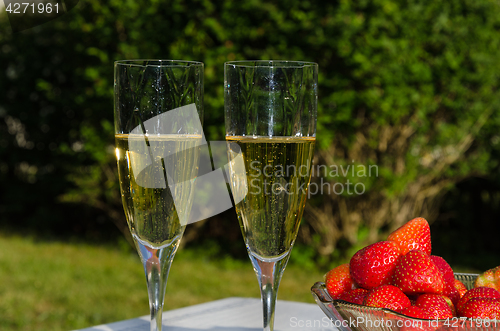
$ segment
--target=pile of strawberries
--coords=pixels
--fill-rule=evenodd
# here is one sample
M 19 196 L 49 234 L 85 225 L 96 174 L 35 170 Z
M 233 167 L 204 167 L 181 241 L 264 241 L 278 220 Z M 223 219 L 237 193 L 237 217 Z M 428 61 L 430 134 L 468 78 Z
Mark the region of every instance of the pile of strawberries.
M 453 270 L 442 257 L 431 255 L 431 238 L 429 224 L 424 218 L 415 218 L 390 234 L 386 241 L 377 242 L 356 252 L 349 263 L 335 267 L 325 275 L 325 284 L 328 292 L 333 299 L 338 299 L 367 306 L 387 308 L 407 316 L 426 319 L 446 319 L 457 317 L 492 319 L 500 319 L 500 266 L 485 272 L 476 279 L 474 288 L 467 290 L 464 284 L 455 278 Z

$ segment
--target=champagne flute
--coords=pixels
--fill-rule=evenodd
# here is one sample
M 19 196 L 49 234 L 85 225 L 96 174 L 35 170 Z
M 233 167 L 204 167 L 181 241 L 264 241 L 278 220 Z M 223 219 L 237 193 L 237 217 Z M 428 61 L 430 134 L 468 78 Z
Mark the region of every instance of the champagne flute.
M 115 62 L 114 71 L 115 137 L 118 168 L 122 201 L 128 224 L 144 268 L 147 284 L 151 316 L 150 331 L 161 331 L 163 304 L 169 270 L 189 218 L 193 197 L 194 185 L 198 169 L 199 146 L 205 143 L 201 123 L 203 115 L 203 63 L 171 60 L 125 60 Z
M 230 185 L 240 226 L 250 259 L 252 263 L 259 282 L 263 306 L 263 322 L 264 330 L 273 330 L 275 306 L 279 284 L 290 255 L 298 230 L 307 197 L 307 190 L 310 180 L 315 138 L 317 110 L 317 64 L 308 62 L 282 61 L 235 61 L 225 63 L 225 110 L 226 138 L 228 149 Z

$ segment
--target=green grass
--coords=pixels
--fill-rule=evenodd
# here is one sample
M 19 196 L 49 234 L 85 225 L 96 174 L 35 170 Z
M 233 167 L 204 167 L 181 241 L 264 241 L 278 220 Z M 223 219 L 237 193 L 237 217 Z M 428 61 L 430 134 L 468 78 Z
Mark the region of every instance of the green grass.
M 149 314 L 148 302 L 145 279 L 140 262 L 136 254 L 113 248 L 79 243 L 67 243 L 44 241 L 13 235 L 0 234 L 0 330 L 33 330 L 42 331 L 73 330 L 116 321 L 133 318 Z M 165 299 L 165 309 L 167 310 L 233 296 L 252 297 L 259 297 L 257 281 L 249 260 L 241 261 L 225 257 L 218 259 L 211 258 L 199 250 L 186 248 L 179 250 L 174 260 L 170 274 Z M 290 264 L 285 271 L 279 291 L 279 299 L 314 303 L 309 290 L 314 282 L 322 279 L 323 272 L 302 266 Z

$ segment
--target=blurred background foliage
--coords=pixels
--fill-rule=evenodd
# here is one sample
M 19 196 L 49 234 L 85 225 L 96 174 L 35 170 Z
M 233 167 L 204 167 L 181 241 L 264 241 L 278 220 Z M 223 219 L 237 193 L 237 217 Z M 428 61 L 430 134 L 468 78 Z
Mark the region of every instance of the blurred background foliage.
M 95 242 L 121 242 L 128 233 L 120 199 L 114 155 L 113 104 L 113 61 L 121 59 L 164 58 L 204 61 L 205 65 L 205 133 L 208 140 L 223 140 L 223 63 L 228 60 L 249 59 L 280 59 L 313 61 L 319 63 L 319 105 L 316 165 L 324 165 L 328 171 L 314 176 L 312 182 L 319 191 L 311 194 L 292 259 L 323 266 L 349 257 L 356 248 L 379 239 L 413 217 L 422 216 L 430 220 L 435 254 L 444 256 L 451 264 L 479 270 L 499 265 L 500 241 L 496 238 L 500 232 L 500 60 L 500 4 L 494 0 L 428 1 L 378 0 L 338 1 L 257 0 L 237 1 L 207 0 L 119 1 L 81 0 L 73 10 L 52 22 L 18 33 L 12 33 L 5 11 L 0 13 L 0 220 L 3 230 Z M 247 257 L 233 209 L 208 220 L 190 225 L 185 233 L 184 244 L 196 246 L 216 243 L 221 249 L 239 257 Z M 370 166 L 377 172 L 357 172 Z

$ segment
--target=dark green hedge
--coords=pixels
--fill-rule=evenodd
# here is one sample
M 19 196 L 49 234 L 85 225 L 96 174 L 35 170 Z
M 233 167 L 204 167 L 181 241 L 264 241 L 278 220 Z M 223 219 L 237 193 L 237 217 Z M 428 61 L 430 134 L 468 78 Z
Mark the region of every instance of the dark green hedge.
M 436 215 L 442 196 L 458 182 L 474 176 L 487 176 L 498 170 L 500 143 L 500 93 L 499 89 L 500 9 L 498 2 L 489 0 L 437 1 L 376 0 L 372 1 L 269 1 L 257 0 L 239 1 L 175 0 L 142 2 L 83 0 L 68 14 L 36 28 L 12 34 L 5 13 L 0 13 L 0 217 L 1 223 L 97 238 L 108 238 L 123 221 L 114 162 L 112 117 L 113 60 L 138 58 L 167 58 L 204 61 L 205 65 L 205 133 L 210 140 L 223 140 L 223 62 L 236 59 L 283 59 L 316 61 L 320 65 L 318 133 L 319 151 L 317 160 L 326 164 L 378 165 L 379 177 L 357 178 L 366 188 L 366 196 L 315 196 L 310 205 L 320 214 L 307 213 L 300 239 L 325 254 L 330 254 L 339 242 L 346 251 L 368 237 L 371 241 L 417 212 L 439 221 Z M 403 213 L 394 212 L 406 204 L 417 205 L 419 198 L 410 191 L 430 190 L 422 208 Z M 226 219 L 213 220 L 218 227 L 227 227 L 233 239 L 239 228 Z M 320 223 L 317 218 L 327 218 L 330 211 L 332 215 L 331 224 Z M 327 178 L 331 183 L 346 182 L 347 178 Z M 213 230 L 214 236 L 225 237 L 224 231 Z M 344 204 L 347 208 L 343 216 L 337 212 Z M 392 212 L 383 213 L 384 202 Z M 423 177 L 427 182 L 417 187 Z

